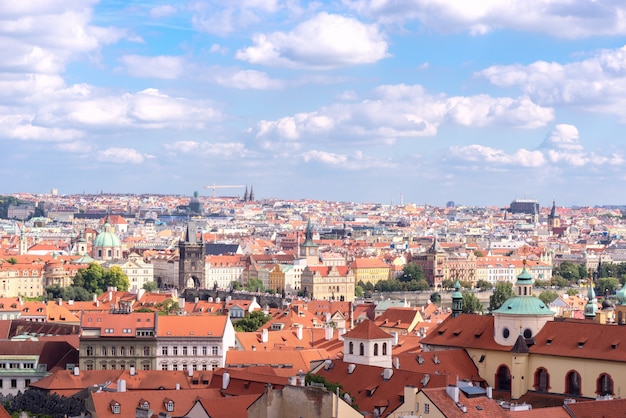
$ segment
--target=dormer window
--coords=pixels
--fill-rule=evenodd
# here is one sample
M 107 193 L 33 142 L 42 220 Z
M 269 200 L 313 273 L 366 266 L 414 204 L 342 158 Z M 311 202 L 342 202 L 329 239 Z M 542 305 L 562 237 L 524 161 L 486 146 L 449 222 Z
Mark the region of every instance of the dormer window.
M 111 404 L 112 413 L 115 414 L 120 414 L 121 412 L 121 408 L 119 402 L 112 401 Z
M 146 410 L 149 410 L 150 408 L 149 402 L 144 400 L 143 400 L 139 402 L 139 408 Z
M 174 402 L 171 400 L 167 400 L 165 403 L 165 407 L 166 411 L 171 412 L 175 411 L 174 410 Z

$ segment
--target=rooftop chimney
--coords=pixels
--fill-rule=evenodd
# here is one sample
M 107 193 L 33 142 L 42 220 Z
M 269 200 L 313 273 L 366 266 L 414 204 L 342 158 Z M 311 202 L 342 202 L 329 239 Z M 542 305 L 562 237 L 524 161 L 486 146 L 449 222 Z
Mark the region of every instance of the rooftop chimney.
M 79 376 L 80 372 L 80 370 L 78 366 L 75 366 L 73 369 L 73 375 L 75 376 Z
M 269 333 L 267 329 L 262 329 L 261 336 L 262 343 L 267 343 L 268 341 L 268 335 Z
M 230 375 L 228 372 L 224 372 L 222 379 L 222 390 L 224 390 L 228 388 L 230 381 Z

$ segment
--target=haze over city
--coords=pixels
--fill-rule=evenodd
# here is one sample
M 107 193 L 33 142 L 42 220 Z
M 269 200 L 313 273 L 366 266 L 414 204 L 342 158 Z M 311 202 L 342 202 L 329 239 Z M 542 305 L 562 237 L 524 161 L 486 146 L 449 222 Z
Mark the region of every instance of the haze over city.
M 493 2 L 354 0 L 312 2 L 271 0 L 167 2 L 149 1 L 52 0 L 41 2 L 3 2 L 0 7 L 0 135 L 3 157 L 0 173 L 4 179 L 0 194 L 22 191 L 45 193 L 56 187 L 60 193 L 133 193 L 212 194 L 202 185 L 254 185 L 257 197 L 351 201 L 406 202 L 442 205 L 451 199 L 458 204 L 506 206 L 513 198 L 534 198 L 546 207 L 555 199 L 561 205 L 620 204 L 625 165 L 622 135 L 625 118 L 626 6 L 613 1 L 560 0 Z

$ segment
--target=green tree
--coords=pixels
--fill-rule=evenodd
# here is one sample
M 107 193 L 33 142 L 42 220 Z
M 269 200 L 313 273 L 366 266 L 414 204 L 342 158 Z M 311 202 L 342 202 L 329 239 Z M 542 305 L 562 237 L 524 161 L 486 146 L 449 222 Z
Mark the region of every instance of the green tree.
M 407 283 L 405 283 L 406 287 L 406 290 L 411 291 L 423 291 L 431 289 L 428 283 L 425 279 L 421 279 L 419 280 L 413 280 Z
M 619 279 L 612 277 L 604 277 L 596 280 L 595 284 L 596 290 L 599 295 L 613 294 L 618 288 L 620 284 Z
M 106 290 L 104 277 L 106 272 L 104 268 L 100 264 L 93 262 L 87 268 L 79 270 L 74 277 L 73 282 L 74 286 L 81 287 L 92 293 L 101 293 Z
M 573 296 L 577 294 L 578 292 L 578 290 L 574 288 L 570 288 L 569 290 L 568 288 L 566 292 L 568 296 Z
M 472 287 L 472 283 L 469 281 L 465 280 L 461 280 L 460 283 L 461 287 L 467 289 L 471 289 Z
M 158 285 L 156 282 L 152 281 L 147 281 L 149 282 L 144 283 L 143 288 L 145 291 L 150 292 L 154 291 L 158 289 Z
M 6 261 L 10 264 L 14 265 L 18 263 L 18 261 L 15 257 L 11 257 L 6 260 Z
M 539 294 L 538 298 L 547 305 L 552 302 L 558 298 L 558 293 L 555 292 L 551 290 L 544 290 Z
M 501 307 L 504 302 L 508 299 L 514 296 L 514 293 L 511 282 L 505 282 L 501 281 L 501 282 L 496 283 L 495 289 L 489 299 L 489 310 L 493 311 Z
M 234 325 L 235 331 L 240 332 L 253 332 L 257 330 L 268 321 L 272 318 L 261 311 L 253 311 L 243 318 L 235 322 Z
M 450 289 L 454 288 L 455 284 L 455 280 L 451 279 L 444 279 L 442 282 L 442 288 L 445 289 Z
M 64 300 L 84 301 L 88 301 L 92 299 L 92 295 L 85 289 L 81 287 L 73 286 L 67 286 L 69 287 L 60 288 L 60 293 L 58 297 L 60 297 Z
M 237 290 L 241 289 L 242 287 L 241 283 L 237 281 L 233 280 L 235 281 L 231 281 L 230 286 L 232 289 Z
M 439 304 L 441 301 L 441 294 L 438 292 L 433 292 L 430 296 L 430 301 L 436 304 Z
M 463 313 L 483 313 L 483 306 L 479 299 L 472 293 L 468 291 L 463 291 Z
M 169 298 L 155 305 L 155 307 L 159 313 L 160 314 L 165 314 L 165 315 L 170 313 L 175 312 L 179 309 L 179 305 L 178 302 L 171 298 Z
M 420 280 L 425 279 L 425 275 L 422 267 L 412 261 L 404 266 L 402 273 L 398 279 L 403 282 L 407 282 L 415 280 Z
M 475 251 L 474 249 L 474 255 L 477 257 L 482 257 L 486 256 L 484 254 L 481 250 L 476 249 Z
M 364 291 L 362 287 L 358 285 L 356 285 L 355 288 L 355 297 L 359 298 L 363 298 L 364 296 Z
M 481 279 L 476 283 L 476 287 L 482 291 L 490 290 L 492 287 L 491 283 L 483 279 Z
M 580 279 L 585 277 L 586 273 L 584 265 L 575 264 L 570 262 L 565 261 L 558 266 L 553 273 L 553 275 L 557 275 L 562 277 L 566 280 L 571 283 L 575 283 Z M 582 271 L 580 270 L 582 265 Z M 581 272 L 584 274 L 581 276 Z
M 123 271 L 120 266 L 112 266 L 105 272 L 104 279 L 104 283 L 105 287 L 102 289 L 103 291 L 110 287 L 116 287 L 120 291 L 126 291 L 130 288 L 130 283 L 128 277 Z
M 561 276 L 557 275 L 552 277 L 550 281 L 550 285 L 555 286 L 559 288 L 567 287 L 571 284 L 576 283 L 577 282 L 571 282 Z
M 253 278 L 251 279 L 250 279 L 245 287 L 248 291 L 253 292 L 263 292 L 264 288 L 262 280 L 254 278 Z

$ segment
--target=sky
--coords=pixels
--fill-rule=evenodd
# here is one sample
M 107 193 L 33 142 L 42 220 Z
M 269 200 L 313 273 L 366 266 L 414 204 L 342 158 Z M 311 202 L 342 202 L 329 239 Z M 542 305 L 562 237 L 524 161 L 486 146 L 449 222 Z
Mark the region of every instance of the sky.
M 256 198 L 264 198 L 442 205 L 449 201 L 471 206 L 506 206 L 516 198 L 536 199 L 543 206 L 626 204 L 623 192 L 626 178 L 626 3 L 622 0 L 339 0 L 327 1 L 271 0 L 191 0 L 187 1 L 127 0 L 27 0 L 0 4 L 0 193 L 49 193 L 53 187 L 60 193 L 152 193 L 212 196 L 210 185 L 238 187 L 216 189 L 216 195 L 243 195 L 243 186 L 253 187 Z

